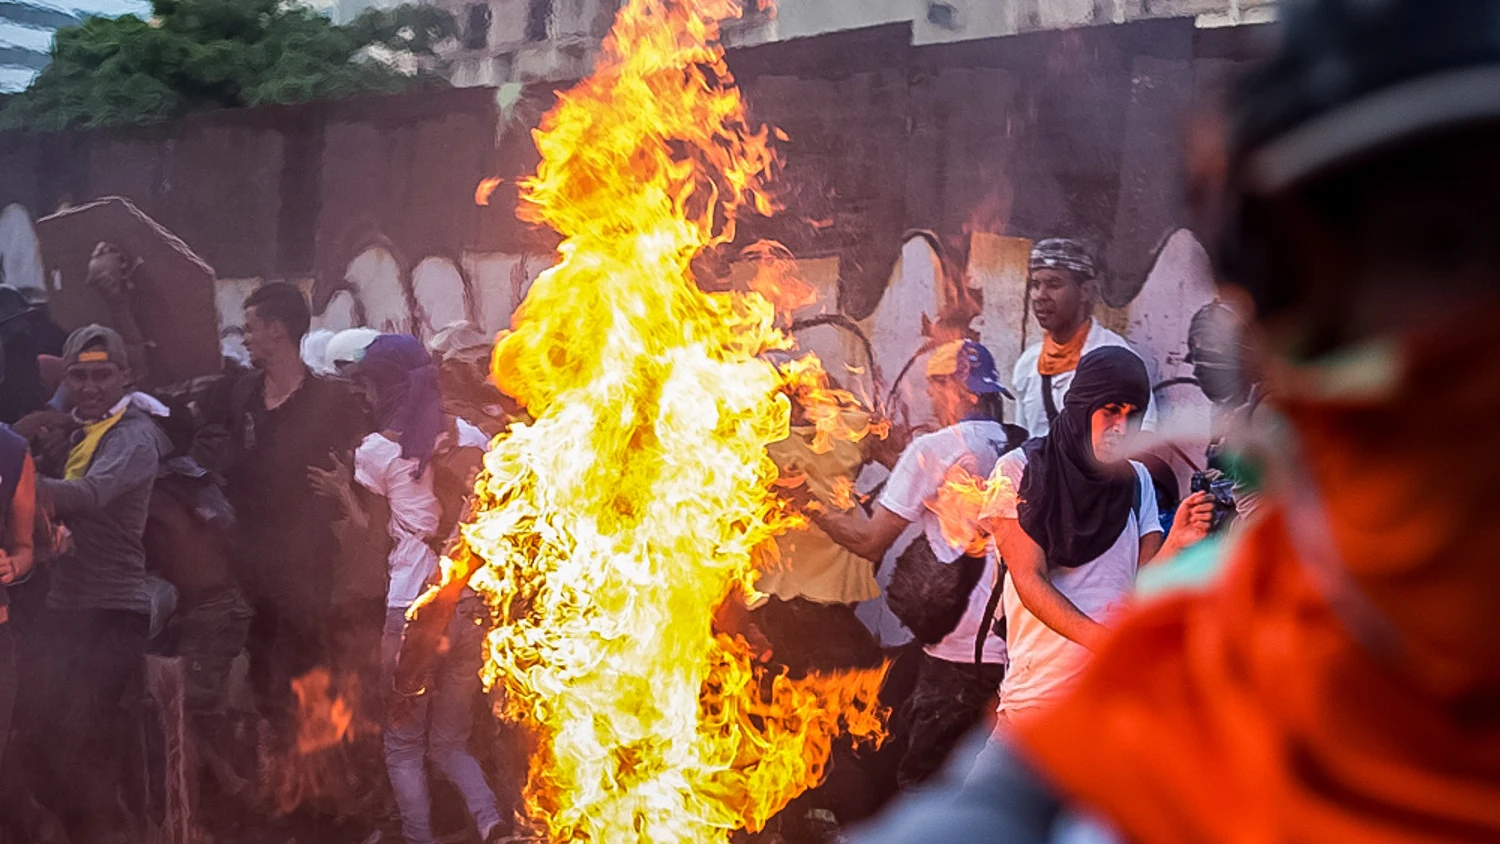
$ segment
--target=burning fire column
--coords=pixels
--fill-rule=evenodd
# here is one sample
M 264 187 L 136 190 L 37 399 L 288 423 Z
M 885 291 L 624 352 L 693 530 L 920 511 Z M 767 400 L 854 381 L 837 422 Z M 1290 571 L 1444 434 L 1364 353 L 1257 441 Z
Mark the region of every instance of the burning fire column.
M 486 676 L 506 690 L 508 715 L 532 725 L 540 740 L 527 785 L 527 806 L 538 835 L 557 841 L 717 842 L 741 828 L 758 829 L 790 799 L 820 781 L 832 740 L 842 732 L 877 739 L 883 729 L 875 705 L 881 670 L 794 681 L 764 674 L 738 639 L 712 632 L 715 609 L 730 595 L 747 590 L 766 540 L 800 521 L 771 491 L 778 474 L 765 449 L 788 433 L 788 378 L 804 389 L 816 368 L 784 374 L 757 356 L 791 344 L 775 326 L 775 306 L 761 293 L 704 293 L 693 280 L 689 262 L 702 250 L 731 242 L 740 210 L 772 211 L 763 186 L 776 160 L 766 130 L 752 131 L 717 42 L 718 21 L 739 14 L 739 0 L 632 0 L 620 13 L 594 75 L 563 96 L 535 135 L 543 163 L 524 187 L 523 215 L 560 233 L 559 263 L 537 280 L 495 355 L 495 376 L 537 419 L 496 442 L 480 485 L 478 511 L 464 530 L 466 549 L 445 562 L 451 580 L 465 576 L 490 599 L 500 624 L 488 641 Z

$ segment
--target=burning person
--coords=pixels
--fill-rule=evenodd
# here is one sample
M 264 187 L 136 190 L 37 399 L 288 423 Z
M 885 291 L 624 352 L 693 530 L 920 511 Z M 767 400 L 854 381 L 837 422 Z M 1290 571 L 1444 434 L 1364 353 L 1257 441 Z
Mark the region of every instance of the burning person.
M 1015 365 L 1013 380 L 1016 392 L 1018 422 L 1033 436 L 1045 436 L 1061 408 L 1082 356 L 1104 346 L 1131 348 L 1123 337 L 1099 324 L 1092 314 L 1100 296 L 1098 267 L 1083 244 L 1063 237 L 1037 241 L 1030 256 L 1029 305 L 1044 333 L 1042 342 L 1025 349 Z M 1148 398 L 1143 417 L 1143 428 L 1154 429 L 1156 413 L 1154 398 Z
M 508 834 L 484 772 L 467 747 L 480 680 L 487 612 L 479 597 L 467 589 L 447 629 L 447 650 L 436 660 L 431 685 L 413 698 L 396 695 L 393 682 L 409 609 L 439 569 L 436 546 L 444 540 L 444 508 L 435 490 L 442 445 L 482 451 L 488 439 L 468 423 L 445 418 L 439 393 L 437 367 L 419 342 L 410 336 L 388 334 L 373 339 L 350 372 L 375 411 L 377 430 L 365 438 L 354 454 L 352 481 L 389 505 L 387 527 L 392 543 L 389 557 L 385 631 L 381 644 L 382 677 L 388 701 L 384 730 L 385 760 L 408 844 L 431 844 L 434 840 L 425 761 L 429 761 L 459 792 L 482 839 L 490 842 Z M 345 512 L 359 520 L 361 507 L 339 465 L 333 472 L 314 470 L 317 486 L 338 501 Z M 443 442 L 449 426 L 456 430 L 456 442 Z
M 143 536 L 160 456 L 171 447 L 155 423 L 129 401 L 130 363 L 125 340 L 113 329 L 91 324 L 72 333 L 64 347 L 64 384 L 73 400 L 71 446 L 59 477 L 42 477 L 36 482 L 41 500 L 70 531 L 73 546 L 52 565 L 45 624 L 39 639 L 48 649 L 33 708 L 37 725 L 28 732 L 28 757 L 38 793 L 65 823 L 73 840 L 99 841 L 123 828 L 118 791 L 131 737 L 137 735 L 122 704 L 141 681 L 153 605 L 148 586 Z
M 981 719 L 1006 670 L 1005 641 L 989 629 L 995 610 L 990 598 L 996 571 L 995 558 L 979 534 L 956 538 L 944 530 L 937 501 L 956 466 L 968 477 L 988 477 L 1000 455 L 1019 445 L 1025 435 L 1001 422 L 1002 397 L 1006 395 L 989 351 L 973 340 L 955 340 L 935 350 L 927 363 L 928 391 L 942 429 L 915 439 L 901 455 L 872 514 L 866 518 L 862 510 L 813 512 L 812 520 L 828 536 L 871 562 L 879 562 L 908 526 L 916 522 L 923 529 L 899 559 L 889 600 L 893 611 L 925 645 L 917 685 L 899 717 L 907 748 L 897 773 L 901 784 L 916 784 L 936 771 L 960 738 Z M 905 601 L 895 581 L 913 582 L 915 588 Z
M 962 786 L 915 805 L 860 842 L 1050 842 L 1058 819 L 1087 813 L 1131 841 L 1493 841 L 1500 838 L 1500 638 L 1494 634 L 1500 599 L 1500 530 L 1490 493 L 1500 468 L 1493 421 L 1500 410 L 1500 348 L 1494 344 L 1500 265 L 1492 223 L 1500 213 L 1500 106 L 1487 93 L 1500 75 L 1500 47 L 1494 2 L 1397 0 L 1380 4 L 1309 0 L 1285 5 L 1279 54 L 1240 86 L 1235 98 L 1228 170 L 1234 210 L 1219 258 L 1225 275 L 1255 302 L 1258 327 L 1266 338 L 1268 397 L 1285 422 L 1266 431 L 1267 485 L 1260 512 L 1228 549 L 1225 571 L 1207 586 L 1164 594 L 1125 617 L 1070 692 L 983 756 Z

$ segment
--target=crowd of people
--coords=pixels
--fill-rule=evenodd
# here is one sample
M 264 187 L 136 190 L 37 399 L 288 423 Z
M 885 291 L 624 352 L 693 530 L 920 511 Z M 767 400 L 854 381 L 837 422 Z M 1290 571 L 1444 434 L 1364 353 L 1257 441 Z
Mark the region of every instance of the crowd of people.
M 379 723 L 386 773 L 405 842 L 435 842 L 427 763 L 460 791 L 478 841 L 495 841 L 511 832 L 510 813 L 468 745 L 480 688 L 484 607 L 472 592 L 464 596 L 420 696 L 388 695 L 410 605 L 437 573 L 439 553 L 454 533 L 505 401 L 485 379 L 490 338 L 459 324 L 433 337 L 430 350 L 411 336 L 354 329 L 317 351 L 304 342 L 310 326 L 309 302 L 296 286 L 271 282 L 245 302 L 244 340 L 250 364 L 177 392 L 137 390 L 150 341 L 98 324 L 73 330 L 59 350 L 56 383 L 37 378 L 30 403 L 15 395 L 12 425 L 0 428 L 0 484 L 7 532 L 0 563 L 0 839 L 29 842 L 140 841 L 167 809 L 158 783 L 163 765 L 146 694 L 148 654 L 177 658 L 192 750 L 193 800 L 237 802 L 230 824 L 288 812 L 273 793 L 277 766 L 294 765 L 308 725 L 305 677 L 323 671 L 359 717 Z M 218 840 L 257 840 L 242 829 Z M 248 696 L 250 718 L 236 716 Z
M 724 631 L 745 636 L 761 659 L 792 675 L 885 665 L 890 737 L 881 747 L 837 743 L 824 783 L 793 801 L 758 841 L 869 841 L 1491 840 L 1500 833 L 1493 528 L 1484 494 L 1500 454 L 1489 443 L 1495 255 L 1487 225 L 1499 195 L 1491 146 L 1500 111 L 1433 92 L 1493 80 L 1500 52 L 1482 2 L 1458 0 L 1442 15 L 1399 0 L 1356 14 L 1336 1 L 1298 6 L 1281 56 L 1241 91 L 1222 267 L 1254 310 L 1253 333 L 1240 307 L 1216 301 L 1195 316 L 1189 345 L 1198 383 L 1218 409 L 1207 465 L 1185 493 L 1138 436 L 1157 425 L 1154 365 L 1093 318 L 1101 277 L 1088 247 L 1065 237 L 1037 241 L 1030 256 L 1029 306 L 1044 332 L 1004 379 L 990 351 L 970 335 L 932 344 L 924 368 L 934 422 L 920 430 L 821 447 L 809 410 L 794 393 L 790 436 L 769 448 L 810 524 L 783 537 L 753 601 L 720 614 Z M 383 787 L 408 844 L 439 841 L 429 772 L 450 783 L 465 813 L 458 836 L 493 843 L 511 834 L 519 770 L 499 770 L 473 744 L 488 609 L 465 590 L 414 684 L 402 646 L 419 635 L 409 610 L 434 578 L 492 439 L 523 412 L 488 382 L 491 337 L 457 324 L 430 339 L 360 329 L 309 338 L 309 304 L 298 287 L 272 282 L 247 299 L 243 338 L 250 365 L 168 397 L 137 390 L 151 347 L 135 325 L 79 327 L 60 344 L 51 380 L 6 361 L 0 451 L 0 834 L 17 841 L 131 842 L 154 809 L 150 730 L 142 730 L 144 667 L 155 654 L 177 657 L 201 790 L 259 812 L 268 796 L 251 786 L 301 751 L 307 676 L 325 671 L 379 722 Z M 1372 42 L 1468 45 L 1406 54 L 1398 74 L 1328 76 L 1316 56 L 1362 43 L 1325 41 L 1341 30 L 1370 34 Z M 89 264 L 104 297 L 118 301 L 129 262 L 102 246 Z M 858 613 L 875 601 L 901 622 L 906 643 L 884 639 Z M 1400 125 L 1354 111 L 1405 96 Z M 870 410 L 844 406 L 848 429 L 869 428 Z M 249 690 L 252 719 L 235 720 L 239 686 Z M 1308 146 L 1309 126 L 1344 149 Z
M 429 766 L 458 791 L 477 840 L 496 840 L 512 831 L 508 773 L 486 768 L 470 749 L 488 611 L 477 594 L 464 593 L 415 695 L 399 692 L 396 674 L 412 604 L 432 584 L 492 438 L 522 412 L 487 379 L 492 339 L 462 323 L 445 328 L 424 345 L 412 336 L 361 329 L 310 335 L 309 302 L 296 286 L 271 282 L 247 297 L 242 337 L 249 364 L 175 392 L 138 389 L 152 343 L 136 329 L 86 325 L 67 336 L 54 367 L 0 438 L 0 473 L 9 507 L 0 596 L 15 592 L 19 625 L 0 625 L 1 712 L 18 741 L 2 754 L 8 832 L 18 841 L 130 841 L 163 801 L 153 793 L 150 731 L 142 732 L 147 656 L 179 657 L 199 802 L 258 811 L 279 765 L 295 764 L 308 719 L 305 680 L 316 670 L 379 723 L 386 781 L 405 842 L 434 842 Z M 1164 548 L 1155 487 L 1141 465 L 1127 462 L 1124 441 L 1152 417 L 1146 362 L 1092 318 L 1098 278 L 1088 251 L 1072 240 L 1038 242 L 1032 257 L 1031 303 L 1046 334 L 1021 360 L 1008 389 L 988 349 L 971 338 L 939 344 L 927 358 L 926 380 L 936 422 L 918 436 L 814 447 L 818 432 L 797 400 L 790 436 L 770 449 L 785 471 L 814 476 L 803 496 L 833 498 L 873 464 L 890 468 L 881 492 L 865 506 L 808 506 L 814 525 L 779 539 L 781 563 L 767 571 L 738 631 L 765 645 L 764 658 L 796 674 L 894 663 L 887 695 L 895 741 L 877 755 L 839 746 L 830 781 L 785 812 L 774 832 L 789 841 L 823 840 L 828 829 L 870 815 L 894 793 L 930 778 L 998 696 L 1004 712 L 1040 704 L 1063 689 L 1104 632 L 1100 624 L 1131 591 L 1136 569 Z M 1022 494 L 989 503 L 962 539 L 940 525 L 942 487 L 959 471 Z M 916 638 L 904 648 L 879 642 L 854 609 L 882 599 Z M 1167 544 L 1176 547 L 1203 537 L 1211 508 L 1200 493 L 1183 503 Z M 118 302 L 130 264 L 102 247 L 91 263 L 91 278 Z M 870 411 L 848 405 L 850 429 L 868 428 Z M 876 579 L 888 555 L 894 558 L 885 590 Z M 1007 412 L 1046 431 L 1035 438 Z M 253 718 L 235 716 L 248 693 Z

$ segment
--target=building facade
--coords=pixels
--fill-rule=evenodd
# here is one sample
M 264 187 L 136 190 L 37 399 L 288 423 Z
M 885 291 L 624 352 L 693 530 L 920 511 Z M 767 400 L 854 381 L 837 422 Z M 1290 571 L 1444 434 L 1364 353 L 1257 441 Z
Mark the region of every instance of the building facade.
M 0 2 L 0 92 L 12 92 L 24 89 L 49 62 L 53 36 L 57 29 L 78 25 L 87 15 L 111 16 L 129 14 L 147 17 L 151 8 L 148 0 L 14 0 L 10 2 Z
M 1031 31 L 1127 22 L 1149 19 L 1192 17 L 1201 27 L 1267 22 L 1274 17 L 1274 0 L 778 0 L 775 12 L 753 11 L 726 27 L 726 41 L 736 46 L 807 37 L 888 23 L 911 22 L 914 44 L 932 44 L 994 37 Z M 622 0 L 422 0 L 450 9 L 459 24 L 460 38 L 445 51 L 453 82 L 459 86 L 491 85 L 579 78 L 586 74 Z M 372 0 L 337 0 L 340 14 L 352 14 L 356 5 L 370 5 Z

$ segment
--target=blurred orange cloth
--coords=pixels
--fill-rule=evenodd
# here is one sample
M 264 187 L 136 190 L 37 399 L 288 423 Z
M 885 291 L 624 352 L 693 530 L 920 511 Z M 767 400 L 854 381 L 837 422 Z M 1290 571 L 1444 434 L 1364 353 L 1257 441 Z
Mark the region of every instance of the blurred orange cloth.
M 1053 376 L 1076 370 L 1093 323 L 1093 319 L 1088 319 L 1075 331 L 1073 336 L 1066 341 L 1060 342 L 1055 339 L 1051 332 L 1044 332 L 1042 348 L 1038 364 L 1038 374 L 1046 376 Z
M 1287 389 L 1279 403 L 1301 439 L 1308 481 L 1321 492 L 1331 546 L 1320 546 L 1293 532 L 1289 514 L 1307 518 L 1305 502 L 1277 503 L 1236 544 L 1223 580 L 1205 593 L 1170 597 L 1140 608 L 1119 629 L 1066 700 L 1016 730 L 1022 750 L 1063 793 L 1107 817 L 1129 840 L 1241 842 L 1500 841 L 1500 519 L 1494 518 L 1494 481 L 1500 474 L 1500 450 L 1493 446 L 1493 424 L 1500 411 L 1500 352 L 1477 325 L 1448 325 L 1442 333 L 1408 339 L 1386 395 L 1362 399 L 1349 390 L 1353 372 L 1336 373 L 1318 389 Z M 1477 324 L 1493 325 L 1496 312 L 1476 314 Z M 1345 608 L 1351 597 L 1365 612 Z

